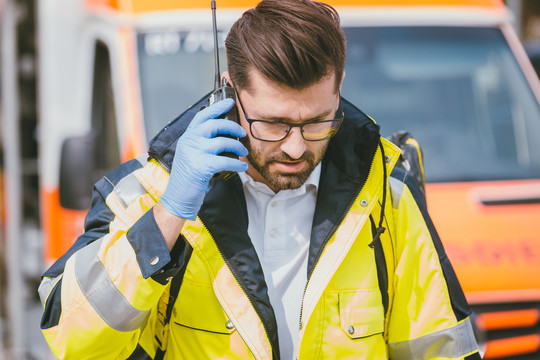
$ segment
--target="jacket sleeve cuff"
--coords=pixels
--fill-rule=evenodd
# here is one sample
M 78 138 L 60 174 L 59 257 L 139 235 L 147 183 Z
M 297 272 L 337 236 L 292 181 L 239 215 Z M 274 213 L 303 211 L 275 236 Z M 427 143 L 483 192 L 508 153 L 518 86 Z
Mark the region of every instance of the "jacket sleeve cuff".
M 183 238 L 179 238 L 170 254 L 163 236 L 155 220 L 152 210 L 145 213 L 130 229 L 127 234 L 127 238 L 135 252 L 138 263 L 142 274 L 145 279 L 151 276 L 156 281 L 162 284 L 166 284 L 178 271 L 184 262 L 178 260 L 183 258 L 183 254 L 185 247 L 185 242 Z

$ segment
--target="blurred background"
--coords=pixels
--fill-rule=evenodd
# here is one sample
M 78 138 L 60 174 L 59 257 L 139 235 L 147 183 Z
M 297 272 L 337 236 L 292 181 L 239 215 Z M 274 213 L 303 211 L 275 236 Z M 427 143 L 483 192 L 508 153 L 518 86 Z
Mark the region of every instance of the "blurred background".
M 348 57 L 342 95 L 376 120 L 384 137 L 405 129 L 415 137 L 423 148 L 428 208 L 474 312 L 476 329 L 486 359 L 540 359 L 540 83 L 534 66 L 540 69 L 540 2 L 536 0 L 409 0 L 328 0 L 340 12 L 347 39 Z M 122 162 L 145 153 L 149 141 L 170 121 L 213 89 L 214 55 L 210 1 L 134 0 L 0 0 L 0 336 L 0 360 L 54 359 L 40 331 L 41 304 L 37 291 L 41 274 L 66 251 L 82 230 L 83 217 L 89 206 L 92 183 Z M 221 72 L 226 69 L 224 41 L 227 31 L 244 10 L 257 2 L 249 0 L 218 0 L 218 32 Z

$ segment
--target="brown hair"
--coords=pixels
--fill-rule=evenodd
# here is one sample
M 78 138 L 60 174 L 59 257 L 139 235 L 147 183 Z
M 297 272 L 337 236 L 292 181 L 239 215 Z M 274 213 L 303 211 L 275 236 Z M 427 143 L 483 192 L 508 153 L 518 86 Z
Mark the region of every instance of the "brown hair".
M 341 82 L 345 61 L 345 37 L 340 25 L 339 16 L 335 9 L 326 4 L 308 0 L 263 0 L 254 8 L 247 11 L 233 25 L 225 41 L 227 53 L 228 69 L 234 85 L 239 88 L 249 88 L 248 71 L 252 68 L 258 71 L 268 80 L 295 89 L 301 90 L 318 82 L 324 77 L 334 73 L 337 91 Z

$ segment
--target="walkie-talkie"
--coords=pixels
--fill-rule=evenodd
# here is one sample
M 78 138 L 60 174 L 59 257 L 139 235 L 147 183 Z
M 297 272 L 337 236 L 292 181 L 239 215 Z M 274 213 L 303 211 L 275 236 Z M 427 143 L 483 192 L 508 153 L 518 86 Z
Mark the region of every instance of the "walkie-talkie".
M 211 0 L 213 28 L 214 46 L 215 68 L 215 75 L 214 90 L 208 100 L 208 106 L 227 98 L 231 98 L 235 99 L 235 94 L 234 90 L 224 78 L 221 82 L 220 74 L 217 25 L 216 20 L 216 4 L 215 0 Z M 222 171 L 217 173 L 213 176 L 212 180 L 225 180 L 232 176 L 235 173 L 231 171 Z M 237 122 L 237 116 L 236 106 L 232 106 L 234 107 L 226 114 L 225 119 Z M 225 156 L 233 158 L 238 158 L 236 154 L 228 152 L 219 153 L 220 156 Z M 221 136 L 234 138 L 228 135 L 217 135 Z

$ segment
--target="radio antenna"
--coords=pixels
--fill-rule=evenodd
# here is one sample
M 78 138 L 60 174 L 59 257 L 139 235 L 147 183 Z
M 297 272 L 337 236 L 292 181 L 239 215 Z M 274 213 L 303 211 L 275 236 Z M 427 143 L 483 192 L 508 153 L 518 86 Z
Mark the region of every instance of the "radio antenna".
M 215 66 L 215 81 L 214 90 L 218 90 L 220 86 L 220 68 L 219 64 L 218 41 L 218 36 L 216 18 L 216 1 L 212 0 L 211 3 L 212 14 L 213 28 L 214 46 Z

